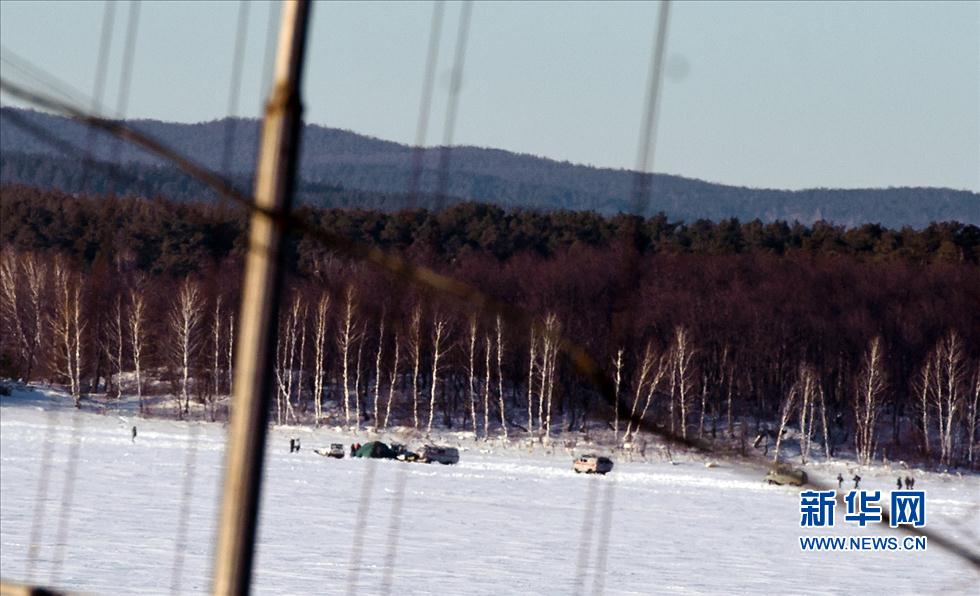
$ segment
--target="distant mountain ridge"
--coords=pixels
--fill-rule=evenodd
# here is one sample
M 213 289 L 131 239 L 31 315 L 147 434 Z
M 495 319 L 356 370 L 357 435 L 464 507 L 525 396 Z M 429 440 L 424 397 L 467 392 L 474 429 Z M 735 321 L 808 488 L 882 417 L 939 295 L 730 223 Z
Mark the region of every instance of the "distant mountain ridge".
M 934 221 L 956 221 L 980 225 L 980 193 L 942 188 L 834 189 L 821 188 L 795 191 L 730 186 L 665 174 L 654 174 L 648 216 L 662 211 L 671 219 L 690 221 L 727 218 L 799 221 L 807 224 L 820 220 L 851 226 L 874 222 L 893 228 L 908 226 L 920 228 Z M 606 215 L 629 210 L 633 172 L 579 165 L 495 149 L 461 146 L 452 150 L 448 194 L 455 198 L 515 207 L 546 209 L 593 210 Z M 66 118 L 33 111 L 5 108 L 0 111 L 0 182 L 25 184 L 77 192 L 81 183 L 92 184 L 92 175 L 83 173 L 79 158 L 66 156 L 12 123 L 11 112 L 75 147 L 90 147 L 99 159 L 126 165 L 129 182 L 110 184 L 104 180 L 96 187 L 122 194 L 161 194 L 182 199 L 206 198 L 211 194 L 199 184 L 187 180 L 160 159 Z M 413 153 L 410 146 L 317 125 L 304 126 L 300 172 L 304 184 L 300 201 L 325 206 L 362 206 L 366 208 L 397 209 L 405 206 Z M 192 124 L 137 120 L 128 123 L 212 169 L 222 168 L 225 132 L 233 128 L 235 141 L 229 154 L 229 172 L 245 184 L 253 169 L 259 132 L 259 121 L 246 119 L 222 120 Z M 429 196 L 436 190 L 439 148 L 425 150 L 420 192 Z M 423 197 L 418 206 L 426 206 L 427 198 Z

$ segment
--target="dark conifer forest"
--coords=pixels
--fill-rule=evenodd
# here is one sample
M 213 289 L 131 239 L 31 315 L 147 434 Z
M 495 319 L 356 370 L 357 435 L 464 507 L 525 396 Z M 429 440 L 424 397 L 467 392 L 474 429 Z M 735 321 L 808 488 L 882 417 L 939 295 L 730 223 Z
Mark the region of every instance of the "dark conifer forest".
M 318 226 L 473 284 L 493 297 L 530 310 L 544 326 L 583 345 L 617 382 L 622 402 L 654 425 L 688 437 L 732 439 L 735 427 L 753 435 L 798 425 L 815 450 L 852 450 L 860 460 L 914 458 L 945 464 L 976 464 L 980 353 L 980 229 L 973 225 L 940 222 L 919 230 L 735 220 L 679 222 L 666 217 L 601 216 L 593 212 L 539 211 L 461 202 L 436 213 L 421 209 L 396 211 L 303 207 L 300 213 Z M 226 416 L 230 366 L 243 253 L 245 216 L 224 204 L 108 196 L 82 196 L 7 184 L 0 189 L 3 295 L 0 375 L 62 384 L 79 399 L 90 393 L 118 394 L 123 372 L 163 381 L 138 392 L 170 392 L 186 405 L 173 413 L 184 416 L 198 403 L 215 418 Z M 628 438 L 632 430 L 558 354 L 553 341 L 491 319 L 473 318 L 467 306 L 398 283 L 387 274 L 330 253 L 310 237 L 291 238 L 277 354 L 280 383 L 276 417 L 319 423 L 340 412 L 351 424 L 460 427 L 482 434 L 582 432 L 601 424 Z

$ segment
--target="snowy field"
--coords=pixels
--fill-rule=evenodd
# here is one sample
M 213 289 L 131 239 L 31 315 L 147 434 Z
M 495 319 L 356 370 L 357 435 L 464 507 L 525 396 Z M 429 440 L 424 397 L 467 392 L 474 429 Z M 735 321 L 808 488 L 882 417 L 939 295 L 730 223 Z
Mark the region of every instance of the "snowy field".
M 366 439 L 324 429 L 286 428 L 271 432 L 256 569 L 256 592 L 268 594 L 511 594 L 790 593 L 978 593 L 980 576 L 938 547 L 919 552 L 803 553 L 796 538 L 820 533 L 799 528 L 799 500 L 797 490 L 763 485 L 758 473 L 723 462 L 711 469 L 699 460 L 620 462 L 607 477 L 576 476 L 568 454 L 462 442 L 460 465 L 450 467 L 385 461 L 329 460 L 312 453 L 314 447 Z M 220 424 L 148 420 L 55 407 L 39 393 L 17 393 L 0 399 L 0 535 L 0 574 L 5 580 L 25 581 L 45 436 L 53 445 L 50 478 L 33 580 L 43 584 L 92 593 L 197 593 L 208 591 L 225 433 Z M 927 489 L 928 526 L 978 550 L 980 529 L 980 479 L 917 473 L 917 488 Z M 76 431 L 78 466 L 61 567 L 53 578 L 65 468 Z M 181 578 L 175 587 L 175 550 L 188 455 L 196 461 Z M 897 471 L 862 469 L 863 488 L 891 490 Z M 827 479 L 849 471 L 845 464 L 832 464 L 814 473 Z M 838 524 L 833 535 L 888 533 Z M 287 447 L 290 436 L 301 436 L 303 451 L 291 455 Z M 138 438 L 131 442 L 132 424 L 138 425 Z

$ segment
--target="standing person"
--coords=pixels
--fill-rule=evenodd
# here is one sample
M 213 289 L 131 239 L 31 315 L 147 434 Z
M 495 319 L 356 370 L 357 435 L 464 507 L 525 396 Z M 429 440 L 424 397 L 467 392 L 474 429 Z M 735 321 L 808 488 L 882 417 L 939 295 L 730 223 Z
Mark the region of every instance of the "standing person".
M 295 450 L 295 440 L 296 439 L 292 438 L 290 440 L 289 446 L 290 444 L 290 453 L 293 453 Z
M 844 479 L 841 473 L 839 473 L 837 477 L 837 478 L 839 485 L 839 489 L 843 488 L 842 487 L 842 484 L 844 480 Z
M 132 442 L 135 443 L 135 439 L 137 435 L 137 427 L 134 425 L 132 428 L 131 435 L 132 433 Z
M 858 475 L 856 473 L 853 479 L 855 483 L 854 488 L 855 490 L 859 489 L 859 485 L 862 478 Z
M 897 480 L 897 489 L 901 490 L 903 486 L 903 481 L 901 476 L 899 476 Z
M 909 480 L 909 487 L 910 489 L 914 489 L 915 481 L 914 477 L 910 477 Z

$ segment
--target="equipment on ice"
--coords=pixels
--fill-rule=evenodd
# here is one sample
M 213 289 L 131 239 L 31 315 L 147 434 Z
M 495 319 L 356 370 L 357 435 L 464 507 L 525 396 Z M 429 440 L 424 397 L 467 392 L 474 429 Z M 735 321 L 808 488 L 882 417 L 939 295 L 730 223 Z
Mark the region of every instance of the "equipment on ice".
M 594 473 L 604 475 L 613 469 L 613 462 L 609 457 L 599 456 L 592 454 L 588 454 L 579 457 L 573 463 L 573 470 L 577 473 L 593 474 Z
M 808 477 L 804 470 L 796 469 L 789 466 L 781 465 L 772 468 L 766 475 L 764 479 L 770 484 L 781 485 L 802 486 L 808 482 Z
M 424 445 L 418 455 L 419 462 L 430 463 L 436 462 L 446 465 L 452 465 L 459 462 L 459 453 L 458 449 L 451 447 L 444 447 L 432 445 Z
M 340 443 L 332 443 L 328 448 L 318 449 L 314 449 L 314 452 L 319 455 L 332 458 L 340 459 L 344 458 L 346 451 L 344 445 Z

